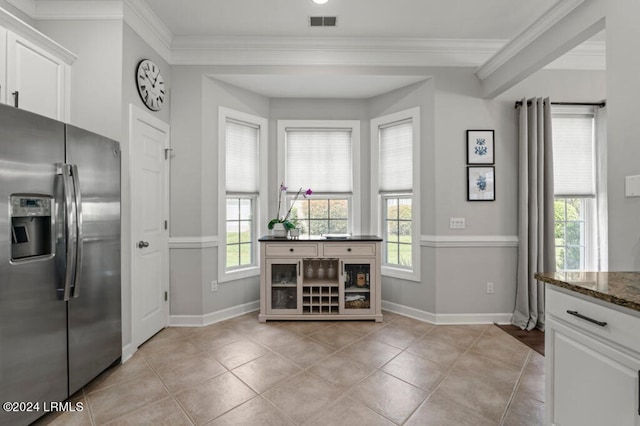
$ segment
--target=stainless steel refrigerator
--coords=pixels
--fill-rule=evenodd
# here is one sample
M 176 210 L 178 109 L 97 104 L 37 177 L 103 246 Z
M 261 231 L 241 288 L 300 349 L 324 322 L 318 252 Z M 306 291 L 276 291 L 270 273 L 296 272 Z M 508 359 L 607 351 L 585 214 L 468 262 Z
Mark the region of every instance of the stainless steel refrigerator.
M 53 402 L 64 401 L 121 357 L 120 190 L 120 150 L 117 142 L 81 129 L 12 107 L 0 104 L 0 402 L 31 403 L 31 411 L 27 405 L 4 406 L 0 413 L 0 424 L 28 424 L 49 411 Z

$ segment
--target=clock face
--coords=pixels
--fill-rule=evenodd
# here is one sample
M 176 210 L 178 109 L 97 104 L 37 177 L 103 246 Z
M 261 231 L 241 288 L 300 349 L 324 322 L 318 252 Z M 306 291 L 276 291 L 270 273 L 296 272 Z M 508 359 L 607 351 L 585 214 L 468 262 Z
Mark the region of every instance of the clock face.
M 154 111 L 159 111 L 162 107 L 166 96 L 165 91 L 165 85 L 158 66 L 148 59 L 144 59 L 138 64 L 136 76 L 138 91 L 145 105 L 150 109 Z

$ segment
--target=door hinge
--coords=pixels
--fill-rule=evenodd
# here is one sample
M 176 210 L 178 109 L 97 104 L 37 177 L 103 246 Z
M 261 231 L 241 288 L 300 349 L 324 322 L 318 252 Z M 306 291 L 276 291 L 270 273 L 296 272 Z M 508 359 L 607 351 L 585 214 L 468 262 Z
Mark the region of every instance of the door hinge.
M 169 159 L 169 158 L 171 154 L 170 154 L 173 150 L 174 149 L 166 148 L 168 149 L 164 149 L 165 159 L 165 160 Z
M 164 229 L 167 230 L 168 228 L 168 222 L 166 219 L 164 222 Z
M 164 293 L 164 300 L 167 301 L 168 301 L 168 293 L 166 290 Z

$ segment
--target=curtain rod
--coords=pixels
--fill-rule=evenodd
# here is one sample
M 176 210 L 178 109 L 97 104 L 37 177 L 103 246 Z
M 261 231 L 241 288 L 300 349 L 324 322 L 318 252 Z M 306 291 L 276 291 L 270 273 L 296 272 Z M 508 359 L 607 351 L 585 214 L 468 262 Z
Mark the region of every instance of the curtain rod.
M 596 106 L 600 108 L 602 108 L 606 106 L 606 102 L 605 101 L 601 101 L 601 102 L 594 103 L 572 102 L 551 102 L 551 105 L 576 106 Z M 516 101 L 515 104 L 515 108 L 518 108 L 522 106 L 522 101 Z M 531 101 L 527 101 L 527 106 L 531 106 Z

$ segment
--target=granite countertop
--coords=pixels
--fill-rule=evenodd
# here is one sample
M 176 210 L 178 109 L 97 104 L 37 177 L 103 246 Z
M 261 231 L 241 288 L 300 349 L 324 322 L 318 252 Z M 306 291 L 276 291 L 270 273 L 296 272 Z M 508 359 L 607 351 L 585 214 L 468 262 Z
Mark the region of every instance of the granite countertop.
M 635 310 L 640 312 L 640 272 L 556 272 L 554 273 L 537 273 L 533 276 L 538 280 L 605 301 L 621 306 Z
M 326 241 L 335 242 L 369 242 L 382 241 L 382 238 L 374 235 L 353 235 L 345 238 L 338 238 L 314 237 L 302 237 L 296 238 L 284 237 L 264 236 L 258 239 L 259 241 L 264 242 L 328 242 Z

